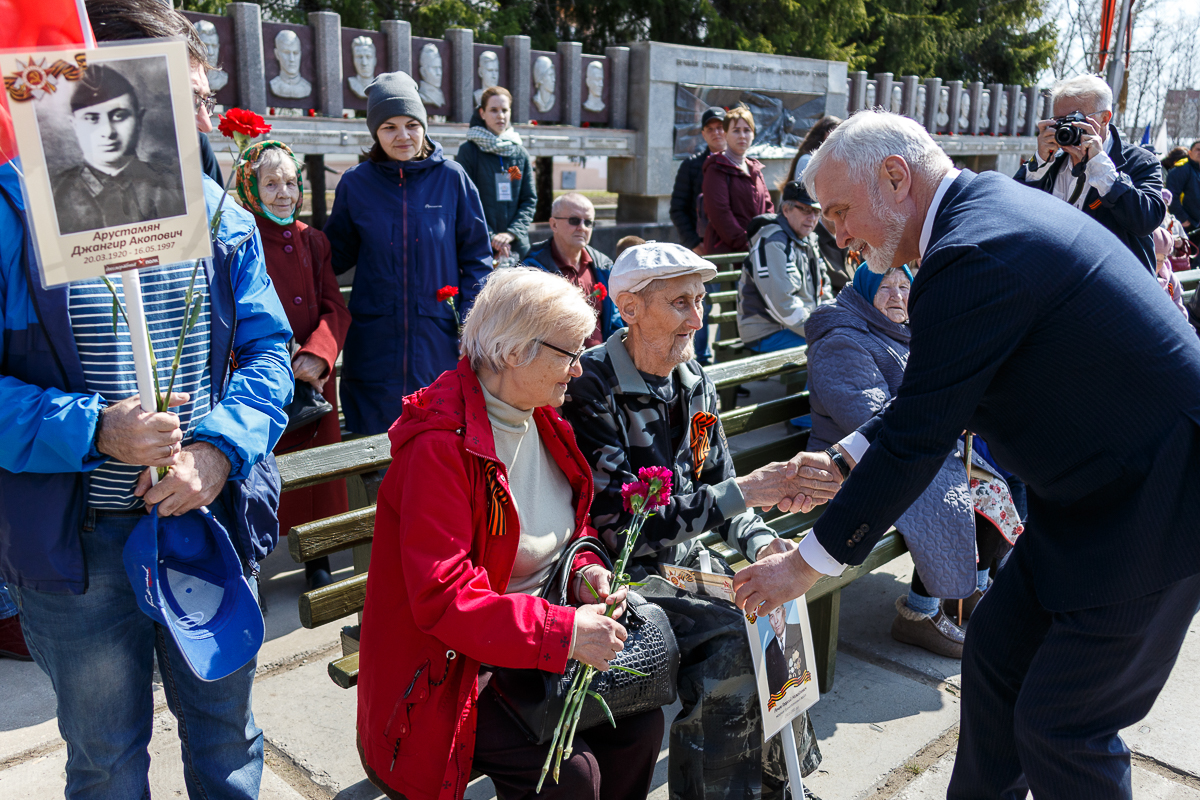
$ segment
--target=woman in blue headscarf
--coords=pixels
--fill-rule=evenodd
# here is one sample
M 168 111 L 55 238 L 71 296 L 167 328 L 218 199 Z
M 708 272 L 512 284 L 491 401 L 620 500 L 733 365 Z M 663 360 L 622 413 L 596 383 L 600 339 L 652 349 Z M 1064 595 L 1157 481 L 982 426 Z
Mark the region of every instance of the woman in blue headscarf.
M 960 658 L 966 621 L 989 585 L 989 575 L 1023 529 L 1008 488 L 998 469 L 983 458 L 979 447 L 973 451 L 970 486 L 964 461 L 965 449 L 961 441 L 958 450 L 950 454 L 933 482 L 896 523 L 916 564 L 909 595 L 899 597 L 891 635 L 896 639 L 951 658 Z M 886 407 L 901 384 L 909 353 L 908 298 L 913 276 L 907 267 L 875 273 L 865 263 L 856 270 L 852 284 L 842 290 L 835 303 L 819 307 L 806 322 L 809 389 L 813 427 L 806 449 L 819 452 L 850 433 Z M 959 598 L 963 598 L 961 628 L 958 621 Z M 944 611 L 940 599 L 947 598 Z

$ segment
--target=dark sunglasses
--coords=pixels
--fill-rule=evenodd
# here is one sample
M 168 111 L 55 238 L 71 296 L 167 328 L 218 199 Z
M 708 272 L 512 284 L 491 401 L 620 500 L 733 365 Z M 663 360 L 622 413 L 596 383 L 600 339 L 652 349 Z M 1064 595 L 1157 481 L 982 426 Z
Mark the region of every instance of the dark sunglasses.
M 572 368 L 578 363 L 587 347 L 581 347 L 578 352 L 572 353 L 555 346 L 543 340 L 537 339 L 536 342 L 570 359 L 569 367 Z
M 570 226 L 577 227 L 582 224 L 585 227 L 590 228 L 594 228 L 595 220 L 573 216 L 572 216 L 570 217 L 553 217 L 555 219 L 567 221 Z

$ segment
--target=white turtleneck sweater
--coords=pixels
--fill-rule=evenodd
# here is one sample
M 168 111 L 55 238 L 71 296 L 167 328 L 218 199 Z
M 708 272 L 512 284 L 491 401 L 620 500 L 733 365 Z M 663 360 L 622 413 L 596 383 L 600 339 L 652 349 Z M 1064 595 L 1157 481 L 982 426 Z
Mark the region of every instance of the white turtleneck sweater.
M 572 489 L 565 475 L 542 444 L 536 424 L 532 420 L 532 410 L 524 411 L 503 402 L 483 388 L 488 416 L 492 427 L 497 455 L 507 468 L 510 491 L 517 509 L 520 525 L 518 548 L 507 593 L 537 593 L 548 580 L 573 532 L 575 519 Z

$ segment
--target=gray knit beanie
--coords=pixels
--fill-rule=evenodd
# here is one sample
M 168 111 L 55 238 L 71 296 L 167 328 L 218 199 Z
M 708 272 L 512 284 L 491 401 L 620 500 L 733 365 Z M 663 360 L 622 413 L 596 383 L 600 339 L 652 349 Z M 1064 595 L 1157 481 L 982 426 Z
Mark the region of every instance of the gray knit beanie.
M 367 109 L 367 122 L 370 133 L 376 138 L 376 131 L 386 120 L 399 115 L 408 116 L 418 120 L 426 130 L 428 126 L 425 107 L 419 95 L 417 84 L 410 75 L 401 72 L 379 74 L 366 88 L 368 98 Z

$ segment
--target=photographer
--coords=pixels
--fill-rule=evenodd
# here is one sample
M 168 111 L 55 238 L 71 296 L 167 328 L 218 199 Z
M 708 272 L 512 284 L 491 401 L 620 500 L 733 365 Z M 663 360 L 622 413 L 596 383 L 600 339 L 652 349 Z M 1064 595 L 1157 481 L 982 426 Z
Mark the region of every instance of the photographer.
M 1038 154 L 1019 169 L 1016 178 L 1072 204 L 1111 231 L 1126 244 L 1152 274 L 1156 267 L 1151 233 L 1161 224 L 1166 212 L 1160 166 L 1150 151 L 1133 144 L 1123 144 L 1116 129 L 1112 124 L 1112 91 L 1100 77 L 1085 75 L 1058 82 L 1051 91 L 1054 119 L 1038 121 Z

